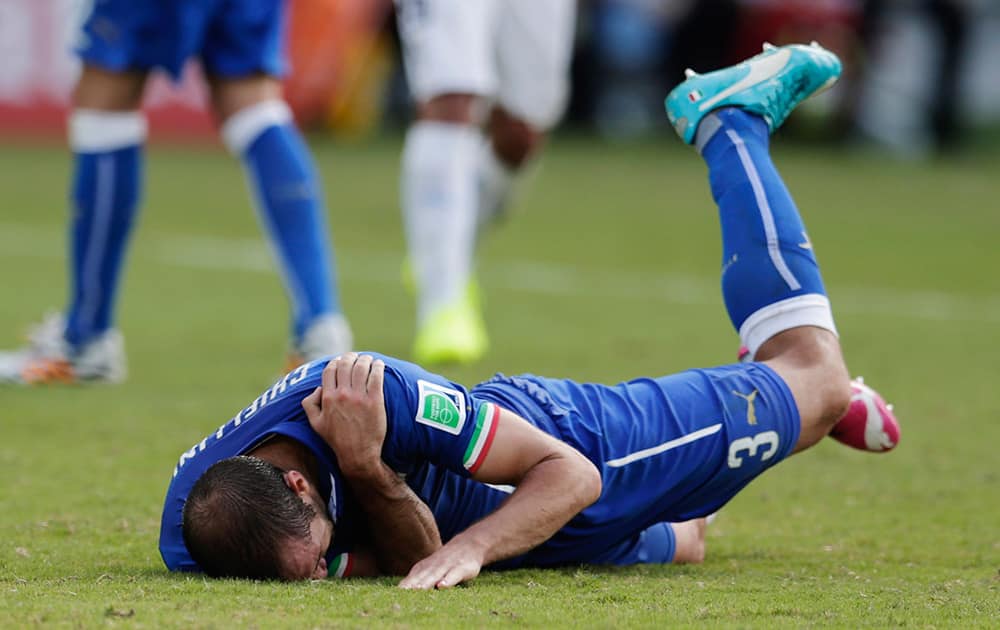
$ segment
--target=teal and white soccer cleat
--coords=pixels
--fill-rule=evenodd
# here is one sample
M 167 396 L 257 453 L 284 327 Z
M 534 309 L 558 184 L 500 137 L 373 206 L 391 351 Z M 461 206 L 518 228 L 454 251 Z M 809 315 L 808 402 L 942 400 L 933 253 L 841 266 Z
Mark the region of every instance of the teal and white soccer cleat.
M 788 115 L 800 102 L 832 86 L 841 74 L 842 64 L 836 55 L 814 42 L 810 45 L 790 45 L 779 47 L 764 43 L 763 52 L 734 66 L 705 74 L 698 74 L 689 69 L 686 73 L 687 79 L 671 91 L 665 102 L 668 117 L 676 132 L 686 144 L 693 144 L 698 126 L 704 116 L 714 110 L 726 107 L 737 107 L 763 117 L 772 132 L 784 122 Z

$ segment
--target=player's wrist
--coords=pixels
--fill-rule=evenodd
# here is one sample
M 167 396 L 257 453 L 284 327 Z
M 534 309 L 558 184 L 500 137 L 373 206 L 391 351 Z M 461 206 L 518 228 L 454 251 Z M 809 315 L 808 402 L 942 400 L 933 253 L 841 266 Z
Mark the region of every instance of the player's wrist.
M 381 459 L 380 454 L 366 456 L 358 456 L 340 459 L 337 464 L 345 478 L 354 486 L 374 490 L 393 485 L 398 479 Z
M 491 552 L 494 548 L 496 542 L 493 537 L 486 532 L 477 530 L 470 529 L 461 533 L 447 543 L 447 546 L 456 547 L 461 549 L 463 555 L 478 562 L 480 566 L 484 565 L 500 558 L 490 558 Z

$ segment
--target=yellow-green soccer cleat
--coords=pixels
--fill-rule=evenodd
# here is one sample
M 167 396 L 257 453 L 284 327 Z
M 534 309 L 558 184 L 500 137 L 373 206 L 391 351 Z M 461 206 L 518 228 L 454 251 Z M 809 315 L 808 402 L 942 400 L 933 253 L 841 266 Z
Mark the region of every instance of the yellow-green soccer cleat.
M 672 90 L 665 102 L 668 118 L 677 133 L 686 144 L 693 144 L 698 125 L 704 116 L 714 110 L 726 107 L 737 107 L 763 117 L 772 132 L 784 122 L 790 112 L 802 101 L 833 85 L 841 74 L 842 66 L 836 55 L 814 42 L 810 45 L 790 45 L 779 47 L 764 43 L 763 52 L 736 65 L 705 74 L 698 74 L 690 69 L 686 71 L 687 80 Z
M 413 349 L 413 356 L 416 362 L 427 365 L 440 364 L 471 363 L 479 360 L 486 353 L 489 344 L 484 322 L 475 301 L 470 294 L 465 298 L 432 314 L 418 330 Z
M 415 296 L 418 291 L 416 277 L 409 256 L 403 258 L 400 268 L 400 281 L 405 291 L 411 296 Z M 478 281 L 474 275 L 469 280 L 466 288 L 467 294 L 467 298 L 471 301 L 474 308 L 478 311 L 482 300 L 482 293 Z

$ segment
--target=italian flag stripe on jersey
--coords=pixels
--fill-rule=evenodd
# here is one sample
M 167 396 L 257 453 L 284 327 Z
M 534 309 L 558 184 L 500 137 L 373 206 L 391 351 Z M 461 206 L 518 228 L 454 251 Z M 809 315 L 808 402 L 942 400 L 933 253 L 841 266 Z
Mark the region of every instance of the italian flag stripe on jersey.
M 500 408 L 491 403 L 486 403 L 479 408 L 476 420 L 475 428 L 464 456 L 464 466 L 472 475 L 476 472 L 484 460 L 494 437 L 499 418 Z
M 341 578 L 349 576 L 352 566 L 352 561 L 349 553 L 345 552 L 337 556 L 332 562 L 328 570 L 328 577 L 332 577 Z

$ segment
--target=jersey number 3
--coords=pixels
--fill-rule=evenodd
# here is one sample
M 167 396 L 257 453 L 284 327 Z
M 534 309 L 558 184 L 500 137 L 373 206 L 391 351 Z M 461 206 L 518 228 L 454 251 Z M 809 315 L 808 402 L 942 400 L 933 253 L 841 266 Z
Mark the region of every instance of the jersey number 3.
M 779 435 L 774 431 L 766 431 L 753 436 L 736 439 L 730 445 L 728 455 L 728 466 L 735 469 L 743 465 L 744 457 L 756 457 L 763 446 L 766 450 L 759 454 L 760 461 L 767 461 L 777 452 L 779 444 Z

